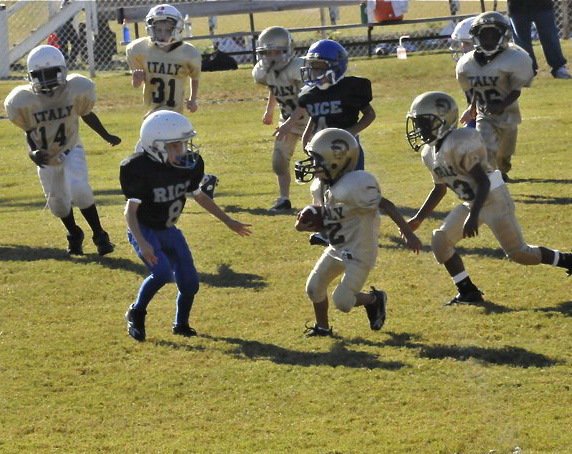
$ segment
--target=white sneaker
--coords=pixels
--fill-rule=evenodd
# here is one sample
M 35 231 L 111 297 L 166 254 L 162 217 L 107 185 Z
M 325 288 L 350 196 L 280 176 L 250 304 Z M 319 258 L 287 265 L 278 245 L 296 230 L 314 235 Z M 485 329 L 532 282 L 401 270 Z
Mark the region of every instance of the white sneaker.
M 570 73 L 568 69 L 565 65 L 564 65 L 554 71 L 553 73 L 553 77 L 559 79 L 572 79 L 572 75 Z

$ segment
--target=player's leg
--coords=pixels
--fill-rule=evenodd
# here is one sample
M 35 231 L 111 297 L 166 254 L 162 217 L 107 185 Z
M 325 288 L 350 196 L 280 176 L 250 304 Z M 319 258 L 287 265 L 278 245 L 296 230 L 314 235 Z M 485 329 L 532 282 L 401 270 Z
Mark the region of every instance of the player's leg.
M 433 231 L 432 240 L 432 251 L 438 263 L 443 264 L 451 277 L 458 290 L 458 294 L 450 300 L 447 304 L 465 303 L 478 302 L 482 301 L 482 293 L 471 280 L 464 266 L 462 259 L 455 249 L 455 245 L 462 239 L 464 222 L 469 213 L 469 208 L 464 205 L 459 205 L 448 214 L 440 228 Z
M 518 130 L 516 125 L 509 125 L 511 126 L 500 128 L 498 130 L 499 144 L 496 159 L 497 166 L 500 171 L 505 182 L 511 182 L 508 176 L 508 172 L 512 169 L 511 159 L 515 152 L 517 140 Z
M 545 264 L 560 267 L 566 269 L 568 274 L 572 274 L 572 253 L 565 253 L 542 246 L 535 246 L 527 244 L 524 239 L 521 227 L 516 217 L 514 203 L 506 187 L 502 186 L 489 193 L 489 202 L 482 212 L 482 217 L 484 221 L 490 228 L 509 259 L 517 263 L 525 265 L 532 265 Z
M 306 292 L 313 305 L 316 322 L 313 327 L 307 327 L 306 336 L 320 336 L 332 335 L 332 331 L 329 324 L 328 311 L 329 301 L 328 303 L 327 288 L 330 282 L 344 271 L 344 266 L 343 262 L 333 259 L 326 250 L 318 260 L 309 275 L 306 284 Z
M 173 333 L 187 337 L 196 335 L 196 331 L 190 327 L 189 322 L 190 314 L 195 296 L 199 289 L 199 278 L 190 249 L 182 233 L 179 229 L 172 227 L 169 239 L 169 255 L 173 267 L 175 279 L 178 289 L 178 293 L 176 301 L 176 310 L 175 319 L 172 328 Z
M 296 146 L 300 139 L 300 135 L 290 133 L 282 140 L 275 140 L 272 158 L 272 166 L 273 170 L 276 175 L 279 189 L 279 197 L 270 209 L 273 212 L 288 211 L 292 208 L 289 196 L 290 191 L 291 177 L 290 162 Z
M 89 183 L 87 164 L 84 151 L 82 147 L 76 145 L 68 154 L 63 162 L 66 179 L 73 202 L 80 210 L 83 216 L 88 223 L 92 231 L 92 239 L 97 248 L 99 255 L 103 256 L 114 250 L 114 245 L 110 242 L 109 235 L 102 228 L 92 189 Z

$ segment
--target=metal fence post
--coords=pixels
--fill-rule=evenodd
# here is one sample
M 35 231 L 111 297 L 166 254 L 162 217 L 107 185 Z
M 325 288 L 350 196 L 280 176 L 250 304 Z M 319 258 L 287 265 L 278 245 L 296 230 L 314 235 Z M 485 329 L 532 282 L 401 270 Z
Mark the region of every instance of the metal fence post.
M 8 21 L 8 13 L 4 4 L 0 4 L 0 79 L 4 79 L 9 77 L 10 73 L 9 54 L 9 44 Z

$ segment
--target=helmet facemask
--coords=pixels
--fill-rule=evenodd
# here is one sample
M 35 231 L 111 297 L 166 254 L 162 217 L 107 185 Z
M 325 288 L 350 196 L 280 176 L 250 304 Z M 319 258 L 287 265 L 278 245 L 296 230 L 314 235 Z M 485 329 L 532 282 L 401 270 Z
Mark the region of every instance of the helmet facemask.
M 29 72 L 28 77 L 29 82 L 31 83 L 32 89 L 36 94 L 53 95 L 55 91 L 66 86 L 66 81 L 67 71 L 65 67 L 57 66 L 59 67 L 52 67 L 34 70 Z
M 181 40 L 180 34 L 177 30 L 177 22 L 171 18 L 164 18 L 166 19 L 159 20 L 153 19 L 148 22 L 146 26 L 147 32 L 153 42 L 159 47 L 167 47 Z
M 511 28 L 507 19 L 501 14 L 497 12 L 487 12 L 480 15 L 476 18 L 470 29 L 470 34 L 473 40 L 475 49 L 484 56 L 489 57 L 494 55 L 507 47 L 511 40 L 512 36 Z
M 415 116 L 407 116 L 406 132 L 407 138 L 410 145 L 415 151 L 419 151 L 425 144 L 432 144 L 439 139 L 439 130 L 444 125 L 444 121 L 439 118 L 438 116 L 430 114 Z

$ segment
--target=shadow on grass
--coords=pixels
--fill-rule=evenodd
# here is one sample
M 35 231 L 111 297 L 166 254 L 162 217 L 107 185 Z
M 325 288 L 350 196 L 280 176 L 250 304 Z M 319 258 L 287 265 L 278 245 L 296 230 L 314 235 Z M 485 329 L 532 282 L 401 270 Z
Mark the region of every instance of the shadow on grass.
M 538 312 L 555 313 L 560 313 L 564 315 L 569 317 L 572 316 L 572 301 L 566 301 L 568 302 L 563 302 L 556 306 L 552 307 L 542 308 L 536 309 L 534 310 Z
M 169 348 L 175 350 L 179 350 L 191 352 L 198 352 L 205 351 L 206 347 L 202 346 L 179 343 L 165 340 L 158 339 L 156 340 L 150 340 L 149 343 L 153 344 L 159 347 L 164 347 Z
M 14 261 L 27 262 L 46 260 L 59 260 L 69 262 L 74 262 L 80 265 L 95 262 L 111 270 L 119 270 L 131 272 L 145 277 L 149 272 L 142 262 L 121 258 L 116 258 L 110 255 L 102 257 L 96 254 L 88 254 L 81 256 L 74 256 L 70 257 L 64 249 L 41 247 L 34 247 L 18 245 L 5 245 L 0 247 L 0 262 Z M 216 287 L 239 288 L 260 289 L 265 288 L 267 284 L 260 275 L 234 272 L 229 264 L 222 264 L 218 266 L 217 272 L 212 274 L 199 272 L 199 279 L 201 283 Z
M 511 178 L 511 183 L 544 183 L 567 184 L 572 184 L 572 179 L 556 179 L 548 178 L 550 179 L 544 178 L 514 178 L 516 179 Z
M 329 352 L 295 351 L 273 344 L 236 338 L 222 337 L 217 337 L 203 335 L 200 336 L 215 341 L 223 342 L 235 346 L 230 353 L 240 359 L 267 360 L 277 364 L 286 365 L 294 365 L 306 367 L 313 366 L 320 366 L 376 369 L 397 370 L 407 366 L 403 363 L 396 361 L 380 361 L 376 355 L 370 353 L 348 350 L 345 340 L 336 339 Z M 322 340 L 328 341 L 328 339 L 317 339 L 318 343 Z
M 481 302 L 456 303 L 452 304 L 445 303 L 445 307 L 449 308 L 450 307 L 454 307 L 471 306 L 483 308 L 486 315 L 492 314 L 507 313 L 518 311 L 501 305 L 499 305 L 487 300 Z
M 532 194 L 521 194 L 519 195 L 513 195 L 513 199 L 516 203 L 531 204 L 554 205 L 562 205 L 566 206 L 572 203 L 572 197 L 565 197 L 547 196 Z
M 460 361 L 466 361 L 472 359 L 491 364 L 502 365 L 525 368 L 534 367 L 542 368 L 554 366 L 561 363 L 559 360 L 553 359 L 542 354 L 532 352 L 519 347 L 509 346 L 498 348 L 485 348 L 477 346 L 467 346 L 445 345 L 440 344 L 434 345 L 426 345 L 418 341 L 418 336 L 408 333 L 403 333 L 385 332 L 391 337 L 385 341 L 377 343 L 359 338 L 349 341 L 350 343 L 361 344 L 380 348 L 385 347 L 390 347 L 407 348 L 417 350 L 421 358 L 436 359 L 444 359 L 448 358 Z
M 234 205 L 226 205 L 223 210 L 227 213 L 247 213 L 252 215 L 261 216 L 265 216 L 274 217 L 278 216 L 285 217 L 293 217 L 297 213 L 298 209 L 294 208 L 290 210 L 286 210 L 281 212 L 270 212 L 268 208 L 247 208 Z

